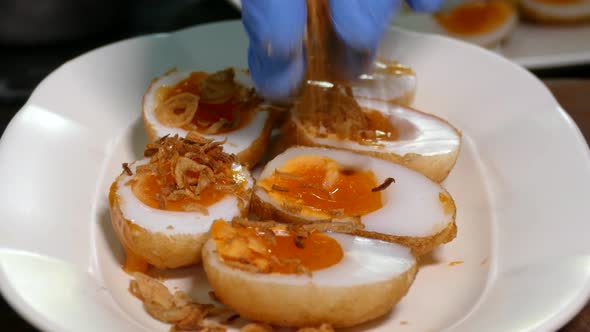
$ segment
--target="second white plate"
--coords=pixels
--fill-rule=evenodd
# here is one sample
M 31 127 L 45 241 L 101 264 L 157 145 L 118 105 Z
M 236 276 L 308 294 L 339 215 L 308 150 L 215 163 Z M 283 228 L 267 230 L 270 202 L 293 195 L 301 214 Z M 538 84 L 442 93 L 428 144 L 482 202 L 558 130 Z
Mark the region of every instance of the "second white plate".
M 494 51 L 529 69 L 537 69 L 557 67 L 590 63 L 590 24 L 577 26 L 564 26 L 560 27 L 536 25 L 523 22 L 519 22 L 509 39 Z M 423 33 L 436 33 L 440 31 L 431 15 L 419 14 L 401 14 L 392 22 L 396 26 Z
M 563 26 L 559 27 L 534 25 L 520 22 L 509 40 L 495 50 L 500 54 L 529 69 L 539 69 L 586 64 L 590 64 L 590 24 L 578 26 Z M 393 25 L 423 33 L 437 33 L 441 31 L 435 27 L 435 23 L 431 16 L 423 14 L 400 13 L 393 22 Z M 237 8 L 241 10 L 241 0 L 227 0 Z

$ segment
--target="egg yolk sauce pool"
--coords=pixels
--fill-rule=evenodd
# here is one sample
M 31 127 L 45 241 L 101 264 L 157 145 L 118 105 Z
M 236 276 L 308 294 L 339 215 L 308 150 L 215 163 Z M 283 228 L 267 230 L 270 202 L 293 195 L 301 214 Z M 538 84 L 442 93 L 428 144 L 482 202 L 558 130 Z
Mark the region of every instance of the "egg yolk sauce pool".
M 269 176 L 259 181 L 258 185 L 266 190 L 272 200 L 283 206 L 293 206 L 301 209 L 301 214 L 306 215 L 325 217 L 351 217 L 365 215 L 382 207 L 381 192 L 372 190 L 379 185 L 372 171 L 344 167 L 330 158 L 324 156 L 302 155 L 293 158 L 287 161 Z
M 137 166 L 136 174 L 129 183 L 135 196 L 143 203 L 153 208 L 171 211 L 195 211 L 206 212 L 206 208 L 222 199 L 229 192 L 238 191 L 246 181 L 240 178 L 240 173 L 233 170 L 235 156 L 223 153 L 221 143 L 192 136 L 194 141 L 175 138 L 166 138 L 156 143 L 152 143 L 154 155 L 147 164 Z
M 222 199 L 225 195 L 225 193 L 210 187 L 203 190 L 198 197 L 184 196 L 179 196 L 174 200 L 167 200 L 164 206 L 160 198 L 162 194 L 163 188 L 167 188 L 172 181 L 170 176 L 163 181 L 158 177 L 154 175 L 139 175 L 132 184 L 132 191 L 140 201 L 148 206 L 158 209 L 164 209 L 170 211 L 190 211 L 195 209 L 195 204 L 205 207 L 215 203 Z
M 271 228 L 262 228 L 238 226 L 231 225 L 223 221 L 216 221 L 211 228 L 211 237 L 214 239 L 219 257 L 223 262 L 233 267 L 253 272 L 262 273 L 300 274 L 328 268 L 340 262 L 343 256 L 343 251 L 339 243 L 330 236 L 317 232 L 312 232 L 305 237 L 294 233 L 281 226 L 275 226 Z
M 187 130 L 193 130 L 208 134 L 217 134 L 230 132 L 242 128 L 248 124 L 256 112 L 261 100 L 255 93 L 254 89 L 243 86 L 234 79 L 235 74 L 232 67 L 218 72 L 210 74 L 203 72 L 192 72 L 188 77 L 172 86 L 162 86 L 157 91 L 156 98 L 160 106 L 156 109 L 156 115 L 162 123 L 167 124 Z

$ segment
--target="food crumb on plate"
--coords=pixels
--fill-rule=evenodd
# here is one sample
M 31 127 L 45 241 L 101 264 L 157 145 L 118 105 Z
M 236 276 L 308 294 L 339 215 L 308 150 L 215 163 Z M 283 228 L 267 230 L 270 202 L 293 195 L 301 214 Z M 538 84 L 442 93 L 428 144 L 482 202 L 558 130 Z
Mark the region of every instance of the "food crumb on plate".
M 465 262 L 461 260 L 457 260 L 455 261 L 450 262 L 449 261 L 448 266 L 452 266 L 459 265 L 464 263 Z
M 176 291 L 173 295 L 164 284 L 157 280 L 141 273 L 134 273 L 134 280 L 130 281 L 129 291 L 135 296 L 143 302 L 144 307 L 149 314 L 154 318 L 165 323 L 173 324 L 170 331 L 200 331 L 219 332 L 227 330 L 223 326 L 203 321 L 205 318 L 218 315 L 227 311 L 223 309 L 210 304 L 201 304 L 194 301 L 184 292 Z

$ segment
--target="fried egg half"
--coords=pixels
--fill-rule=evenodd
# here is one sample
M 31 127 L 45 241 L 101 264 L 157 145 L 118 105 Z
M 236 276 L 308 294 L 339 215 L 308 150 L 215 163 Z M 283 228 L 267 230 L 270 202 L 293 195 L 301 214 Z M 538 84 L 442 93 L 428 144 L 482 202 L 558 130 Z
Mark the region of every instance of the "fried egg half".
M 211 230 L 211 239 L 207 241 L 202 252 L 203 264 L 209 281 L 217 297 L 226 305 L 247 319 L 283 326 L 315 326 L 325 323 L 338 327 L 353 326 L 386 314 L 406 293 L 413 281 L 417 270 L 416 261 L 408 248 L 397 244 L 345 234 L 329 233 L 312 233 L 307 237 L 297 240 L 295 235 L 283 229 L 273 230 L 272 240 L 267 240 L 268 234 L 246 228 L 235 228 L 224 223 L 215 222 Z M 301 270 L 284 268 L 290 265 Z
M 296 111 L 291 112 L 290 118 L 283 127 L 282 148 L 296 145 L 324 147 L 353 151 L 401 164 L 424 174 L 436 182 L 441 182 L 446 178 L 454 166 L 459 154 L 461 143 L 461 135 L 459 131 L 446 121 L 438 117 L 398 104 L 377 100 L 362 98 L 356 98 L 356 102 L 367 116 L 370 121 L 366 130 L 374 135 L 371 139 L 360 141 L 347 138 L 341 138 L 335 134 L 328 132 L 323 125 L 307 124 L 301 119 Z
M 520 11 L 525 18 L 531 21 L 550 24 L 571 23 L 580 23 L 590 21 L 590 0 L 520 0 Z
M 439 29 L 445 34 L 485 47 L 494 47 L 502 41 L 508 38 L 510 34 L 518 23 L 518 14 L 514 5 L 508 1 L 500 0 L 492 0 L 488 1 L 480 0 L 468 2 L 455 6 L 449 10 L 438 13 L 434 15 L 434 19 L 437 24 Z
M 324 221 L 347 221 L 360 222 L 364 228 L 354 234 L 381 239 L 409 246 L 419 255 L 427 253 L 440 244 L 451 241 L 456 235 L 455 216 L 456 212 L 453 200 L 449 193 L 437 183 L 411 169 L 376 158 L 347 151 L 305 147 L 293 147 L 278 155 L 266 165 L 259 178 L 253 192 L 251 207 L 251 212 L 263 220 L 270 219 L 282 222 L 310 223 Z
M 272 116 L 267 104 L 255 95 L 253 83 L 248 73 L 243 70 L 229 68 L 225 70 L 211 74 L 203 72 L 180 71 L 172 70 L 152 81 L 143 98 L 142 109 L 144 125 L 149 140 L 154 141 L 163 136 L 177 134 L 183 138 L 190 131 L 198 132 L 203 137 L 217 141 L 227 140 L 224 148 L 227 153 L 236 154 L 241 162 L 250 167 L 256 164 L 266 149 L 272 129 Z M 172 121 L 163 124 L 165 118 L 157 115 L 165 103 L 175 103 L 169 109 L 174 112 Z M 222 76 L 220 80 L 211 79 L 212 83 L 204 86 L 203 82 L 214 75 Z M 232 70 L 232 78 L 223 77 L 223 73 Z M 203 90 L 207 91 L 211 98 L 204 98 Z M 241 99 L 247 99 L 248 103 L 240 104 Z
M 157 206 L 157 200 L 153 199 L 155 182 L 139 180 L 135 177 L 137 173 L 137 167 L 148 163 L 150 159 L 143 159 L 127 166 L 132 175 L 124 171 L 111 186 L 109 197 L 112 223 L 116 233 L 126 252 L 125 270 L 129 272 L 145 272 L 149 264 L 159 268 L 175 268 L 199 263 L 201 257 L 200 252 L 205 241 L 210 227 L 214 220 L 220 219 L 227 220 L 246 215 L 249 201 L 239 202 L 250 195 L 226 194 L 201 198 L 209 201 L 206 205 L 207 211 L 185 211 L 177 205 L 166 209 Z M 232 169 L 236 182 L 241 186 L 240 191 L 249 192 L 253 185 L 253 181 L 248 170 L 238 163 L 234 163 Z

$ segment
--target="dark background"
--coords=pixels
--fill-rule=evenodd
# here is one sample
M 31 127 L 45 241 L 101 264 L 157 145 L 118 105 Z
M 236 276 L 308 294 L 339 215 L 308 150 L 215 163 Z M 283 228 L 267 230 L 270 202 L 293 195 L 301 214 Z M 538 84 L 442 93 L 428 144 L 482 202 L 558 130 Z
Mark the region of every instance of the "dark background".
M 201 23 L 240 18 L 240 12 L 225 1 L 217 0 L 136 0 L 119 12 L 118 15 L 108 27 L 88 34 L 84 36 L 60 41 L 38 41 L 34 42 L 0 41 L 0 134 L 2 134 L 9 121 L 20 108 L 38 83 L 61 64 L 74 57 L 104 44 L 143 34 L 171 31 Z M 10 308 L 0 296 L 0 329 L 8 331 L 37 331 Z M 590 64 L 585 65 L 533 71 L 538 78 L 590 78 Z M 0 12 L 4 2 L 0 1 Z

